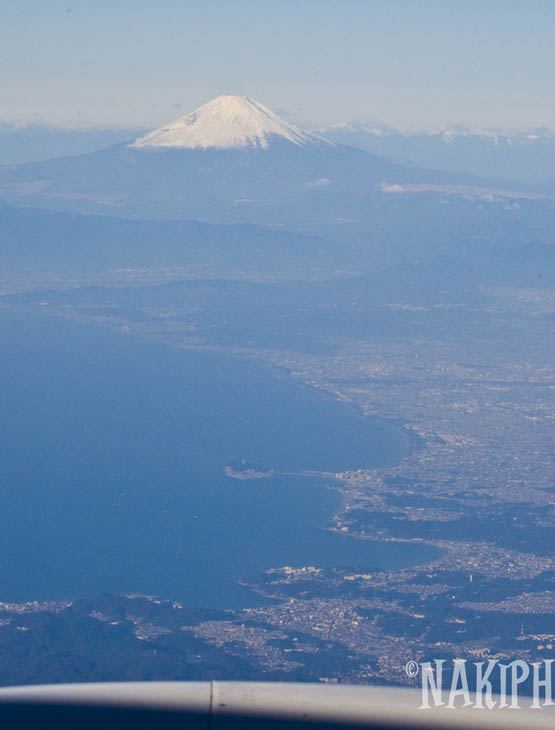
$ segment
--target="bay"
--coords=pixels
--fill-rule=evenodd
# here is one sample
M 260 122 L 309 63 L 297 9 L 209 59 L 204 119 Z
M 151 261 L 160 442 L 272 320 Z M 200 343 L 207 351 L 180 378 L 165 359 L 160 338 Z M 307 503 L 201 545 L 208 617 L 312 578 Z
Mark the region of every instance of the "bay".
M 374 467 L 398 461 L 409 449 L 406 436 L 396 429 L 363 416 L 344 403 L 293 381 L 287 374 L 245 358 L 207 351 L 187 351 L 70 321 L 0 308 L 0 601 L 59 600 L 102 593 L 147 593 L 193 605 L 228 608 L 258 605 L 262 599 L 237 583 L 239 578 L 284 565 L 338 566 L 400 568 L 430 559 L 437 553 L 428 546 L 360 541 L 324 530 L 340 503 L 340 494 L 325 487 L 329 480 L 294 475 L 303 470 L 334 471 Z M 224 466 L 244 460 L 276 471 L 271 478 L 243 481 L 224 476 Z

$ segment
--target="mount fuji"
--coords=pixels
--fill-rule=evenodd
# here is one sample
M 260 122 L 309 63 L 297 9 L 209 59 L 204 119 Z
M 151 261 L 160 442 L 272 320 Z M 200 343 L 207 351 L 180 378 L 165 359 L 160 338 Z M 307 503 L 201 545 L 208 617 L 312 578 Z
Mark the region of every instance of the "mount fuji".
M 259 102 L 248 97 L 232 96 L 220 96 L 196 110 L 168 125 L 135 140 L 129 147 L 138 149 L 153 148 L 193 149 L 230 149 L 253 148 L 268 149 L 273 141 L 284 140 L 300 147 L 310 145 L 336 146 L 334 144 L 312 133 L 304 131 L 295 125 L 283 119 Z
M 542 241 L 553 235 L 553 202 L 523 198 L 514 203 L 483 188 L 470 195 L 448 190 L 463 182 L 461 176 L 393 163 L 363 150 L 331 142 L 303 130 L 249 98 L 222 96 L 164 127 L 94 153 L 0 168 L 0 272 L 16 265 L 20 271 L 66 267 L 76 271 L 115 267 L 190 266 L 212 270 L 313 275 L 369 270 L 427 256 L 440 261 L 449 247 L 474 261 L 484 239 L 500 247 L 524 241 Z
M 446 175 L 393 163 L 362 150 L 330 142 L 285 120 L 259 102 L 247 97 L 220 96 L 168 125 L 140 137 L 91 154 L 0 168 L 0 198 L 8 203 L 82 213 L 95 213 L 126 218 L 193 219 L 214 223 L 253 223 L 321 233 L 331 225 L 347 228 L 352 221 L 364 222 L 385 202 L 384 185 L 446 181 Z

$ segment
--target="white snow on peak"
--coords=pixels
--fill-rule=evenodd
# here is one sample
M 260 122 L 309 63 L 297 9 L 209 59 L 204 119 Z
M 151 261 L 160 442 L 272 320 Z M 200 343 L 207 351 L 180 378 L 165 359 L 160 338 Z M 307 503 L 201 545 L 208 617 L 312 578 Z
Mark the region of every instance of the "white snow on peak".
M 299 146 L 315 144 L 333 146 L 330 142 L 283 119 L 259 102 L 248 97 L 234 96 L 220 96 L 174 122 L 137 139 L 129 146 L 135 148 L 144 148 L 221 149 L 254 147 L 266 149 L 273 138 L 281 138 Z

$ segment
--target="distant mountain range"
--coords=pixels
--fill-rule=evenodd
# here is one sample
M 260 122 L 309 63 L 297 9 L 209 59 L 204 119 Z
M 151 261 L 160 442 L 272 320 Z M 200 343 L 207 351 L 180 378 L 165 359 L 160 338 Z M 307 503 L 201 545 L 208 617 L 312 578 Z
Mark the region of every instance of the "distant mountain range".
M 183 147 L 207 147 L 192 143 L 194 133 L 206 138 L 207 126 L 211 128 L 213 143 L 220 122 L 229 134 L 229 122 L 234 115 L 249 120 L 247 127 L 252 142 L 261 128 L 267 132 L 272 125 L 284 132 L 286 137 L 306 140 L 312 136 L 339 144 L 357 147 L 373 154 L 401 164 L 474 175 L 500 182 L 524 183 L 530 185 L 555 186 L 555 131 L 543 128 L 508 133 L 500 130 L 467 128 L 462 126 L 439 127 L 416 131 L 407 131 L 374 121 L 346 121 L 324 126 L 310 126 L 311 132 L 301 129 L 286 119 L 282 119 L 258 102 L 244 97 L 220 97 L 197 110 L 153 132 L 144 129 L 78 128 L 65 129 L 36 124 L 21 126 L 0 123 L 0 166 L 43 161 L 63 156 L 88 154 L 116 144 L 142 139 L 141 146 L 151 145 L 155 138 L 157 146 L 165 146 L 173 133 L 183 140 L 183 132 L 187 130 L 189 142 Z M 221 116 L 222 107 L 227 108 L 228 116 Z
M 388 126 L 361 122 L 357 123 L 339 123 L 318 130 L 321 135 L 334 142 L 358 147 L 376 155 L 384 156 L 401 164 L 410 163 L 428 168 L 476 175 L 493 180 L 542 186 L 548 184 L 555 188 L 555 133 L 545 129 L 510 134 L 488 130 L 479 130 L 462 127 L 441 127 L 433 130 L 407 133 Z
M 326 275 L 397 265 L 403 261 L 434 260 L 446 254 L 474 258 L 479 248 L 554 242 L 555 197 L 525 185 L 503 190 L 503 182 L 489 183 L 481 178 L 390 161 L 384 157 L 302 130 L 249 97 L 222 96 L 164 127 L 89 154 L 0 167 L 0 199 L 11 205 L 0 207 L 2 266 L 11 269 L 62 267 L 83 270 L 128 266 L 203 266 L 217 271 L 234 269 L 307 277 L 326 271 Z M 454 149 L 458 139 L 476 141 L 499 150 L 506 142 L 460 133 L 447 142 L 445 133 L 429 137 L 430 145 Z M 376 140 L 399 139 L 397 134 L 342 127 L 325 133 L 335 137 L 357 134 Z
M 171 124 L 135 139 L 90 154 L 0 168 L 0 197 L 8 202 L 79 212 L 109 214 L 123 217 L 184 218 L 224 223 L 248 222 L 268 225 L 279 225 L 320 232 L 326 227 L 367 220 L 371 208 L 384 204 L 384 190 L 399 184 L 475 184 L 481 182 L 472 177 L 431 171 L 411 165 L 401 165 L 352 147 L 329 142 L 284 120 L 258 102 L 244 97 L 221 96 Z

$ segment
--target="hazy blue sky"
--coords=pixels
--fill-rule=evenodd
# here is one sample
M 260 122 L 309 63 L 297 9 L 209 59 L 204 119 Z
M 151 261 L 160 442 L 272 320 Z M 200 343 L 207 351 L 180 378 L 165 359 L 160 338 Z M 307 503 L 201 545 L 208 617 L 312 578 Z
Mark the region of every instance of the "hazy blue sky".
M 0 33 L 0 120 L 41 121 L 57 124 L 154 126 L 175 118 L 221 93 L 250 95 L 278 111 L 286 109 L 298 119 L 319 122 L 373 118 L 405 127 L 457 123 L 509 128 L 545 125 L 555 128 L 555 0 L 405 0 L 341 0 L 237 0 L 233 1 L 141 0 L 3 0 Z

